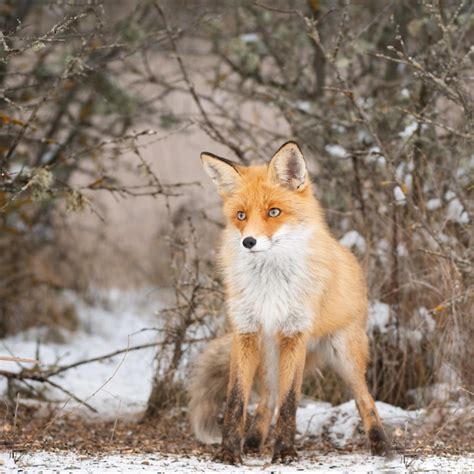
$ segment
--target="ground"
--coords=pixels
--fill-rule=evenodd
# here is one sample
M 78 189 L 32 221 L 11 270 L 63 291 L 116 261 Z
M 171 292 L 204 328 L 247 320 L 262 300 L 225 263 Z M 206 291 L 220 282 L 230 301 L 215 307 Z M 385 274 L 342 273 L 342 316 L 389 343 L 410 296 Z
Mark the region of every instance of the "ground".
M 55 409 L 47 416 L 34 416 L 34 407 L 22 411 L 14 426 L 5 420 L 2 429 L 3 433 L 0 443 L 0 473 L 3 467 L 14 472 L 23 469 L 33 472 L 41 472 L 45 470 L 65 469 L 83 472 L 112 471 L 116 472 L 145 471 L 190 472 L 200 471 L 213 472 L 232 472 L 229 467 L 211 461 L 215 447 L 202 445 L 193 438 L 184 410 L 171 409 L 155 420 L 144 423 L 137 417 L 103 420 L 99 418 L 91 419 L 83 416 L 59 414 Z M 357 423 L 351 436 L 346 439 L 333 435 L 347 432 L 347 426 L 352 424 L 351 403 L 332 408 L 333 431 L 325 430 L 318 435 L 300 432 L 298 439 L 299 461 L 289 466 L 270 465 L 271 447 L 269 443 L 262 455 L 245 455 L 243 467 L 233 468 L 233 472 L 264 471 L 292 472 L 309 469 L 334 472 L 388 470 L 393 472 L 418 471 L 474 471 L 474 456 L 472 452 L 474 427 L 472 417 L 466 416 L 455 418 L 447 415 L 442 421 L 427 428 L 418 420 L 405 420 L 404 430 L 397 423 L 395 428 L 390 429 L 393 441 L 393 452 L 390 458 L 374 457 L 369 455 L 364 437 Z M 317 418 L 322 405 L 310 403 L 299 409 L 300 419 L 306 422 L 308 413 L 313 410 L 313 417 Z M 336 440 L 344 446 L 338 448 Z
M 359 454 L 330 454 L 316 455 L 308 452 L 302 453 L 300 461 L 288 466 L 276 466 L 269 463 L 269 458 L 263 459 L 249 459 L 241 467 L 230 467 L 214 463 L 205 458 L 194 456 L 165 454 L 145 455 L 134 455 L 80 456 L 70 453 L 63 453 L 40 452 L 26 455 L 15 462 L 7 458 L 4 465 L 13 471 L 25 469 L 29 472 L 42 472 L 46 469 L 51 470 L 74 470 L 74 472 L 90 472 L 103 471 L 116 472 L 159 471 L 174 472 L 297 472 L 306 470 L 328 472 L 367 472 L 371 471 L 410 472 L 423 471 L 435 472 L 458 471 L 471 471 L 474 467 L 474 459 L 470 458 L 454 456 L 445 457 L 433 456 L 421 458 L 413 458 L 397 456 L 391 459 L 376 458 Z
M 0 451 L 0 471 L 15 471 L 41 472 L 45 470 L 65 469 L 85 472 L 110 471 L 166 471 L 170 472 L 223 471 L 230 472 L 229 467 L 211 462 L 215 447 L 202 445 L 193 438 L 187 419 L 185 407 L 169 407 L 152 420 L 141 421 L 151 385 L 155 347 L 143 350 L 124 353 L 114 358 L 81 366 L 65 372 L 53 379 L 89 404 L 97 414 L 59 391 L 36 384 L 41 393 L 33 397 L 27 390 L 21 389 L 19 399 L 8 397 L 6 381 L 0 378 Z M 474 470 L 474 421 L 471 405 L 454 404 L 428 407 L 422 410 L 405 410 L 377 401 L 377 407 L 393 440 L 393 456 L 386 458 L 370 457 L 353 400 L 338 406 L 305 398 L 299 407 L 297 416 L 299 461 L 289 466 L 270 465 L 270 443 L 261 455 L 244 456 L 244 465 L 234 472 L 262 470 L 287 472 L 300 470 L 345 471 L 389 470 L 396 472 L 419 470 L 429 471 Z M 54 340 L 37 343 L 44 335 L 35 329 L 2 341 L 3 352 L 29 357 L 39 354 L 43 364 L 64 364 L 156 340 L 156 331 L 141 329 L 157 327 L 154 312 L 157 303 L 143 303 L 143 295 L 127 296 L 118 293 L 109 296 L 107 305 L 98 307 L 77 303 L 81 326 L 75 333 L 64 332 Z M 12 364 L 3 363 L 0 368 L 13 371 Z

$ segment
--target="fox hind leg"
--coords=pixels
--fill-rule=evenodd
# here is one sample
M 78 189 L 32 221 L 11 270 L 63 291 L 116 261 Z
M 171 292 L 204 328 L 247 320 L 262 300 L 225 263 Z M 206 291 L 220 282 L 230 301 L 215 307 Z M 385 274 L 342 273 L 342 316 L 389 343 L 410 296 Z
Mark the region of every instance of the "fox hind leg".
M 279 378 L 278 401 L 278 417 L 275 429 L 275 442 L 273 451 L 272 462 L 280 462 L 287 463 L 297 459 L 297 453 L 294 447 L 294 442 L 296 431 L 296 412 L 301 392 L 301 388 L 306 354 L 306 339 L 300 332 L 292 336 L 281 336 L 280 341 Z
M 267 438 L 274 412 L 274 397 L 268 383 L 267 371 L 271 369 L 262 360 L 257 371 L 257 375 L 259 382 L 257 389 L 259 397 L 259 401 L 256 412 L 250 424 L 245 443 L 245 450 L 248 452 L 256 452 L 261 450 Z
M 369 392 L 365 376 L 368 360 L 368 339 L 364 331 L 351 329 L 351 331 L 343 332 L 331 337 L 325 348 L 325 357 L 333 368 L 348 386 L 355 400 L 370 445 L 371 453 L 375 455 L 385 455 L 389 453 L 389 443 L 373 399 Z
M 263 334 L 260 363 L 257 372 L 257 377 L 258 383 L 256 387 L 260 398 L 256 413 L 253 419 L 248 432 L 245 446 L 248 451 L 257 451 L 261 450 L 266 440 L 274 413 L 277 400 L 279 384 L 279 342 L 272 334 L 270 336 Z

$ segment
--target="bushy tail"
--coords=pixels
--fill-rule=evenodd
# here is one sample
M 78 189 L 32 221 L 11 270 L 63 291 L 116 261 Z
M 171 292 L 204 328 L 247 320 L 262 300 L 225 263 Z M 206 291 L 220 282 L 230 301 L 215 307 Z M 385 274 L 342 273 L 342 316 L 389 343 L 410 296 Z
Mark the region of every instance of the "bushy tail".
M 225 401 L 229 376 L 230 356 L 232 335 L 228 334 L 211 342 L 199 358 L 192 371 L 189 389 L 189 402 L 188 411 L 191 424 L 196 437 L 200 441 L 208 444 L 219 443 L 221 439 L 221 428 L 218 422 L 218 415 L 222 408 Z

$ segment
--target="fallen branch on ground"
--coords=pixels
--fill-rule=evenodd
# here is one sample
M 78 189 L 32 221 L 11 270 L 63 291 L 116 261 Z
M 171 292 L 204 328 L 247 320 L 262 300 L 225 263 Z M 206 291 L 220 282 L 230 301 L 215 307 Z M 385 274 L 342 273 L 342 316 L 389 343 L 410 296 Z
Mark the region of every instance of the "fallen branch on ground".
M 118 355 L 134 351 L 165 345 L 165 341 L 148 343 L 121 349 L 99 356 L 74 362 L 73 363 L 57 367 L 53 369 L 40 369 L 37 367 L 30 369 L 23 368 L 18 372 L 4 370 L 0 370 L 0 375 L 10 380 L 17 380 L 22 382 L 31 381 L 48 384 L 60 390 L 86 407 L 93 412 L 98 411 L 86 402 L 82 400 L 60 385 L 50 380 L 50 378 L 66 371 L 83 365 L 108 359 Z M 34 359 L 21 358 L 10 356 L 0 356 L 0 360 L 5 360 L 19 362 L 35 363 L 40 364 L 40 362 Z M 197 339 L 186 340 L 183 342 L 190 343 L 201 342 L 205 340 L 201 338 Z
M 18 357 L 12 356 L 0 356 L 0 361 L 16 362 L 25 363 L 32 363 L 39 364 L 39 361 L 35 359 Z

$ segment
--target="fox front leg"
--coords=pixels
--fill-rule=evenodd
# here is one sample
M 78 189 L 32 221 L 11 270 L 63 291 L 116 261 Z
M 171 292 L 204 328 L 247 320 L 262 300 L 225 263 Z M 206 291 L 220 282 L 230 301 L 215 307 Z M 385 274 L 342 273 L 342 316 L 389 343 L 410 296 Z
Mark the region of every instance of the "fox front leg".
M 297 453 L 294 447 L 294 442 L 296 431 L 296 412 L 301 392 L 301 388 L 306 354 L 306 339 L 300 332 L 290 336 L 281 336 L 280 341 L 279 384 L 278 407 L 278 418 L 276 426 L 276 438 L 273 453 L 272 462 L 279 462 L 288 463 L 297 459 Z
M 230 375 L 227 396 L 227 400 L 224 418 L 222 444 L 219 450 L 214 457 L 214 460 L 228 464 L 241 464 L 242 460 L 241 456 L 243 437 L 244 437 L 246 416 L 248 401 L 258 362 L 259 351 L 258 344 L 258 335 L 254 333 L 247 334 L 235 334 L 232 344 L 230 367 Z

